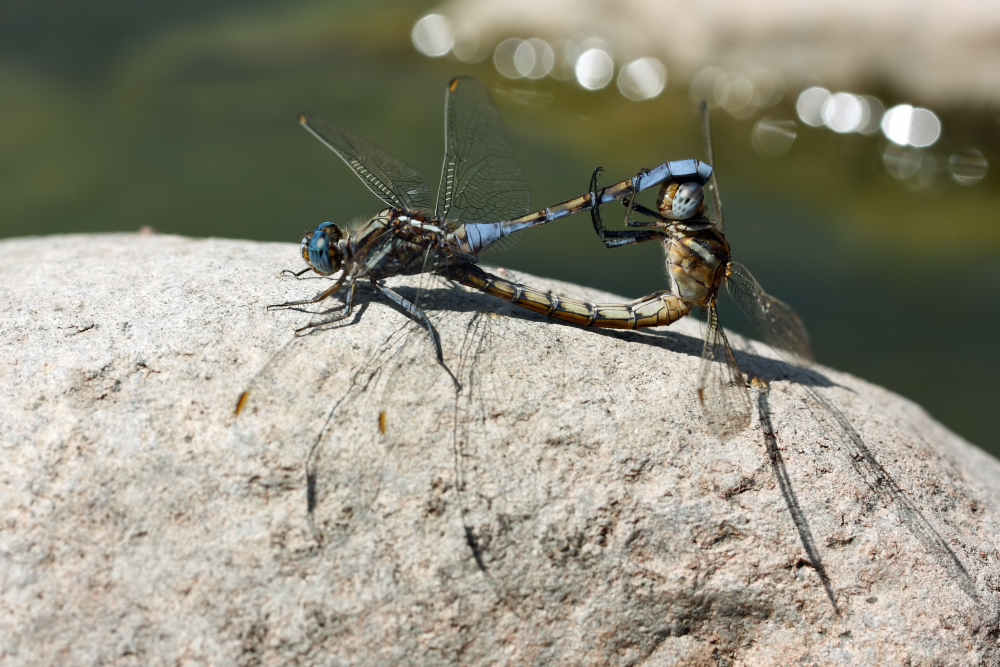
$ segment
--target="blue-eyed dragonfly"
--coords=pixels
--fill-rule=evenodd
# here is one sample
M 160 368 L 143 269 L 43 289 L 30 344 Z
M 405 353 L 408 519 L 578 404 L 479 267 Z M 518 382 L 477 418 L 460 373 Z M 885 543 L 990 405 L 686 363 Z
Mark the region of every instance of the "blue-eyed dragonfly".
M 598 205 L 590 210 L 594 227 L 606 248 L 614 248 L 654 240 L 663 242 L 671 290 L 648 296 L 672 305 L 671 312 L 677 314 L 666 325 L 687 314 L 697 305 L 707 311 L 697 389 L 710 428 L 722 439 L 728 438 L 750 426 L 751 404 L 745 381 L 718 318 L 717 303 L 720 288 L 724 283 L 732 298 L 768 344 L 793 363 L 813 360 L 807 329 L 791 307 L 765 292 L 744 265 L 733 260 L 726 237 L 716 175 L 713 171 L 707 181 L 715 202 L 715 221 L 707 216 L 704 182 L 663 182 L 657 198 L 657 210 L 637 204 L 631 195 L 621 199 L 627 209 L 625 220 L 629 230 L 608 230 L 604 228 Z M 708 161 L 714 164 L 714 159 L 707 105 L 702 101 L 701 114 Z M 591 191 L 597 191 L 598 168 L 592 176 Z M 635 211 L 651 221 L 635 220 L 630 216 Z
M 518 231 L 619 199 L 660 184 L 706 183 L 712 172 L 710 165 L 693 159 L 664 163 L 633 178 L 529 214 L 530 195 L 499 116 L 486 89 L 474 79 L 459 76 L 447 84 L 445 154 L 436 204 L 432 213 L 428 183 L 422 173 L 360 137 L 314 117 L 299 116 L 300 124 L 347 163 L 374 194 L 388 206 L 355 231 L 346 231 L 332 222 L 324 222 L 301 240 L 301 253 L 308 266 L 297 275 L 311 270 L 326 277 L 340 272 L 332 286 L 311 299 L 278 304 L 271 308 L 294 308 L 322 302 L 347 284 L 348 292 L 343 307 L 321 312 L 325 316 L 302 327 L 299 332 L 343 320 L 352 313 L 356 281 L 368 278 L 377 290 L 428 328 L 441 361 L 441 348 L 429 319 L 417 305 L 382 283 L 391 276 L 434 273 L 550 317 L 588 326 L 611 328 L 635 328 L 661 325 L 676 319 L 676 302 L 660 292 L 628 303 L 596 304 L 561 297 L 492 275 L 476 265 L 480 253 L 499 246 Z

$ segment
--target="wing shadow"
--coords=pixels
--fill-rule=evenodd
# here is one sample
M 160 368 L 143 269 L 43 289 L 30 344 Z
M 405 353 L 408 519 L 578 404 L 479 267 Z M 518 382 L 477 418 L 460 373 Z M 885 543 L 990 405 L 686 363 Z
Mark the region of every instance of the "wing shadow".
M 850 389 L 832 381 L 818 371 L 754 353 L 750 350 L 734 350 L 738 363 L 748 377 L 755 377 L 767 383 L 780 380 L 789 382 L 822 430 L 847 453 L 852 468 L 887 508 L 894 508 L 901 521 L 969 597 L 980 603 L 973 578 L 941 534 L 908 496 L 903 488 L 881 464 L 847 417 L 818 392 L 818 388 L 840 387 Z M 833 589 L 777 445 L 777 438 L 771 426 L 771 408 L 765 392 L 758 397 L 758 409 L 770 463 L 811 565 L 816 569 L 830 603 L 839 614 Z M 553 319 L 506 303 L 508 317 L 577 328 L 585 328 L 592 334 L 699 358 L 702 352 L 702 339 L 664 328 L 653 330 L 619 330 L 595 329 Z M 497 305 L 499 300 L 467 290 L 442 279 L 441 285 L 430 289 L 400 286 L 393 289 L 420 304 L 420 308 L 440 315 L 445 312 L 481 312 L 486 304 Z M 323 329 L 356 324 L 376 294 L 369 284 L 361 284 L 356 295 L 357 311 L 351 319 Z M 474 547 L 469 544 L 477 564 L 482 569 L 481 558 Z M 310 509 L 314 509 L 315 493 L 308 493 Z
M 776 435 L 771 420 L 771 411 L 768 399 L 769 386 L 760 382 L 757 404 L 761 426 L 771 467 L 803 546 L 809 560 L 809 564 L 817 571 L 827 596 L 835 612 L 840 615 L 832 585 L 818 551 L 804 512 L 799 503 L 782 456 L 778 447 Z

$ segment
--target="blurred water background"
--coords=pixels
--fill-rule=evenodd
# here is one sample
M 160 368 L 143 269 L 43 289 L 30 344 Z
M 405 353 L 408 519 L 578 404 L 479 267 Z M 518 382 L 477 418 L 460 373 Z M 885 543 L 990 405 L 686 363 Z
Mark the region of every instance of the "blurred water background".
M 986 3 L 841 2 L 691 3 L 466 0 L 444 5 L 407 1 L 150 3 L 37 1 L 0 1 L 0 234 L 5 236 L 154 229 L 163 233 L 295 242 L 322 220 L 341 222 L 379 210 L 379 203 L 341 162 L 297 125 L 296 112 L 309 111 L 352 129 L 426 172 L 433 190 L 441 167 L 444 85 L 455 74 L 472 74 L 488 85 L 505 120 L 538 208 L 581 194 L 598 164 L 608 184 L 666 160 L 703 156 L 695 99 L 706 98 L 713 108 L 716 160 L 731 247 L 768 290 L 794 306 L 810 328 L 819 360 L 909 396 L 962 436 L 1000 456 L 992 414 L 1000 405 L 1000 240 L 998 179 L 1000 114 L 1000 7 Z M 591 231 L 589 217 L 580 215 L 526 234 L 511 251 L 487 258 L 501 265 L 636 297 L 666 286 L 659 245 L 606 252 Z M 750 334 L 735 305 L 721 304 L 724 324 Z

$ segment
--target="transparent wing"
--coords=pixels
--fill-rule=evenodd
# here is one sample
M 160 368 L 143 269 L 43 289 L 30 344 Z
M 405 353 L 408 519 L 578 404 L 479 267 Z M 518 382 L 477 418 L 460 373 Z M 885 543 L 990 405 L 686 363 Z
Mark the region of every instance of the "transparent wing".
M 430 194 L 427 180 L 421 172 L 389 154 L 384 150 L 360 137 L 318 118 L 299 115 L 300 123 L 312 134 L 344 160 L 358 175 L 369 189 L 384 202 L 391 207 L 416 211 L 430 209 Z
M 721 439 L 726 440 L 747 428 L 751 419 L 751 404 L 742 373 L 737 364 L 723 329 L 719 324 L 715 303 L 709 307 L 698 381 L 698 394 L 709 428 Z
M 763 338 L 765 342 L 793 363 L 811 362 L 814 358 L 808 333 L 802 321 L 788 305 L 766 293 L 744 265 L 732 261 L 731 271 L 727 279 L 727 287 L 730 295 Z
M 449 83 L 446 96 L 445 135 L 445 152 L 435 214 L 451 223 L 450 229 L 467 222 L 494 222 L 518 217 L 527 213 L 530 206 L 530 193 L 523 175 L 518 165 L 501 119 L 485 87 L 473 78 L 457 77 Z
M 702 121 L 703 136 L 706 148 L 706 153 L 708 164 L 712 166 L 712 173 L 710 177 L 708 189 L 712 192 L 713 196 L 715 212 L 715 225 L 719 232 L 724 234 L 725 230 L 721 199 L 717 183 L 712 137 L 707 102 L 703 99 L 700 104 L 700 113 Z

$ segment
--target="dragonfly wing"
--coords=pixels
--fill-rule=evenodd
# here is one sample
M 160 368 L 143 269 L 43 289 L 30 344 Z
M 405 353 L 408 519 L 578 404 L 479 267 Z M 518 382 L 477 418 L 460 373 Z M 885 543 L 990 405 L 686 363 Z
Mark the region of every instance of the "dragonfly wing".
M 711 192 L 713 196 L 715 212 L 715 225 L 719 232 L 725 234 L 725 229 L 721 198 L 718 187 L 715 167 L 714 152 L 707 102 L 703 99 L 700 104 L 700 112 L 702 123 L 703 136 L 705 145 L 708 164 L 712 166 L 712 173 L 709 181 L 708 188 Z
M 791 363 L 811 362 L 814 358 L 808 333 L 803 323 L 790 306 L 767 294 L 745 266 L 737 262 L 732 262 L 730 273 L 727 278 L 727 286 L 729 293 L 766 342 Z
M 300 115 L 300 123 L 312 134 L 340 157 L 354 170 L 369 189 L 385 203 L 394 208 L 415 211 L 430 209 L 430 193 L 426 177 L 417 169 L 392 156 L 383 149 L 356 135 L 318 118 Z
M 698 395 L 710 429 L 721 439 L 726 440 L 747 428 L 751 420 L 751 404 L 742 373 L 738 366 L 723 329 L 719 324 L 715 304 L 709 307 L 698 381 Z
M 530 193 L 501 119 L 486 88 L 476 80 L 468 77 L 457 77 L 450 82 L 446 94 L 445 153 L 435 212 L 437 216 L 449 222 L 452 230 L 462 223 L 494 222 L 518 217 L 528 213 L 530 205 Z

